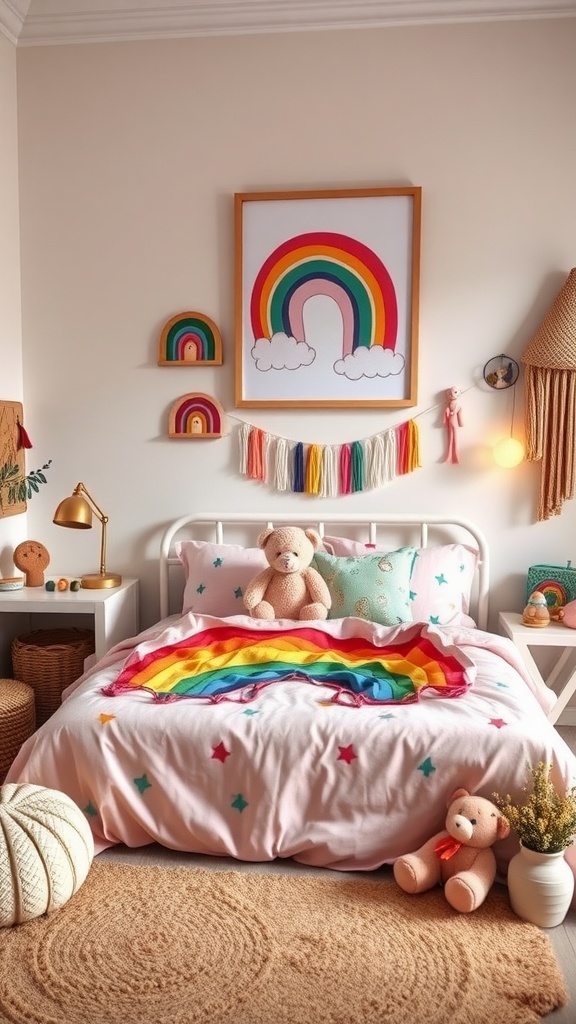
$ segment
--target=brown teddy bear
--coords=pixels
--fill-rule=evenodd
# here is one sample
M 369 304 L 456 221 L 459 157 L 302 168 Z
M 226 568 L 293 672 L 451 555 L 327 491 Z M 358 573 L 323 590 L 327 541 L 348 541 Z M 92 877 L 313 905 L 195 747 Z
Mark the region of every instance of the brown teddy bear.
M 507 837 L 510 830 L 508 821 L 493 803 L 484 798 L 472 795 L 465 789 L 456 789 L 450 798 L 445 829 L 432 837 L 419 850 L 396 859 L 393 869 L 395 880 L 404 891 L 415 894 L 428 890 L 438 884 L 443 884 L 446 901 L 456 910 L 466 913 L 478 908 L 484 901 L 494 881 L 496 873 L 496 860 L 491 847 L 494 842 Z
M 265 529 L 258 538 L 258 546 L 262 548 L 269 564 L 268 568 L 260 572 L 247 586 L 244 596 L 244 603 L 252 617 L 266 620 L 281 619 L 294 619 L 303 620 L 326 619 L 331 605 L 331 600 L 327 585 L 317 570 L 310 565 L 316 551 L 321 545 L 321 538 L 314 529 L 304 530 L 298 527 L 284 527 L 276 529 Z

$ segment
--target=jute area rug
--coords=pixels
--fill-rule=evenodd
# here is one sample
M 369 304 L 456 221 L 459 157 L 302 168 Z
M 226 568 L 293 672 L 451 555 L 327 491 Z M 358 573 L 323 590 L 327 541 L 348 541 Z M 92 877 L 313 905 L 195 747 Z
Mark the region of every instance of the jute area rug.
M 485 904 L 471 915 L 460 915 L 447 905 L 440 889 L 412 898 L 386 882 L 217 870 L 132 866 L 94 862 L 84 884 L 66 905 L 51 915 L 11 929 L 0 929 L 0 1021 L 9 1024 L 449 1024 L 529 1024 L 568 1000 L 567 990 L 547 934 L 515 917 L 505 895 L 493 891 Z

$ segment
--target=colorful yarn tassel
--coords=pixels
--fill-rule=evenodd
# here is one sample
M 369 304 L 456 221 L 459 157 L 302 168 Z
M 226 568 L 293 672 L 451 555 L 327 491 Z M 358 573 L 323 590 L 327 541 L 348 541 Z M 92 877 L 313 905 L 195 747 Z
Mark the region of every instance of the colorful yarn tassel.
M 351 451 L 352 474 L 351 485 L 352 492 L 360 492 L 364 490 L 364 449 L 363 442 L 359 441 L 352 442 Z
M 302 442 L 298 442 L 295 446 L 294 451 L 294 460 L 293 483 L 292 489 L 294 493 L 300 493 L 304 492 L 304 447 Z
M 340 455 L 340 490 L 342 494 L 347 494 L 351 493 L 351 447 L 348 443 L 341 446 Z
M 305 489 L 307 494 L 319 495 L 321 488 L 322 456 L 322 446 L 316 444 L 312 444 L 308 447 L 306 463 L 306 482 Z
M 248 442 L 247 467 L 247 474 L 249 478 L 263 481 L 265 477 L 264 458 L 264 433 L 260 428 L 252 427 L 250 431 Z

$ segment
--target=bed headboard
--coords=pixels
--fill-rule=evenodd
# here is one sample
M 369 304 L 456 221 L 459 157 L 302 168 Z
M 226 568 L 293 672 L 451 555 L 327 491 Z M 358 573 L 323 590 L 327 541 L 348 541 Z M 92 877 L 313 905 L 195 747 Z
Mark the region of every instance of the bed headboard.
M 435 514 L 426 516 L 411 514 L 328 513 L 318 519 L 295 513 L 285 513 L 272 519 L 265 513 L 230 512 L 218 513 L 205 512 L 182 516 L 167 527 L 162 536 L 160 551 L 160 615 L 163 619 L 180 606 L 184 582 L 181 563 L 174 550 L 175 541 L 188 539 L 207 540 L 216 543 L 231 543 L 255 546 L 257 536 L 264 528 L 285 525 L 295 525 L 316 528 L 321 536 L 337 533 L 342 536 L 372 544 L 386 544 L 393 548 L 407 543 L 422 548 L 438 544 L 462 543 L 478 549 L 479 555 L 478 565 L 470 612 L 480 629 L 487 630 L 489 590 L 489 551 L 486 539 L 479 527 L 465 519 Z

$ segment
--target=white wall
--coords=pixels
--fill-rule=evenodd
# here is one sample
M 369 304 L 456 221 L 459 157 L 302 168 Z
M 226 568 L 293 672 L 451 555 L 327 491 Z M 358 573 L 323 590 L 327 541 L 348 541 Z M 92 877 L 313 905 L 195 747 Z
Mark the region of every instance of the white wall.
M 20 270 L 18 174 L 17 102 L 16 97 L 16 50 L 12 43 L 0 34 L 0 308 L 0 399 L 10 401 L 22 401 L 23 395 Z M 0 518 L 0 575 L 14 575 L 16 571 L 12 559 L 12 553 L 16 545 L 26 537 L 26 514 Z M 9 672 L 9 639 L 4 630 L 0 630 L 0 672 Z
M 490 458 L 490 444 L 510 427 L 511 395 L 473 386 L 486 360 L 504 351 L 518 359 L 576 259 L 575 169 L 576 20 L 501 23 L 20 49 L 17 53 L 21 190 L 24 378 L 27 418 L 38 464 L 52 458 L 49 482 L 28 506 L 29 534 L 52 551 L 52 572 L 74 574 L 98 568 L 98 536 L 53 527 L 54 505 L 82 479 L 109 516 L 109 568 L 143 579 L 143 625 L 157 617 L 157 544 L 165 523 L 191 509 L 309 509 L 311 518 L 326 510 L 446 511 L 475 519 L 487 534 L 493 554 L 493 607 L 523 607 L 526 570 L 531 563 L 576 561 L 573 503 L 555 521 L 534 524 L 538 467 L 501 471 Z M 233 193 L 237 191 L 382 186 L 413 183 L 423 188 L 419 393 L 422 469 L 378 491 L 331 500 L 284 495 L 238 477 L 236 423 L 223 440 L 200 442 L 167 440 L 167 416 L 173 400 L 193 389 L 212 393 L 231 413 L 292 440 L 342 442 L 366 437 L 408 418 L 406 410 L 354 411 L 235 410 L 233 394 Z M 160 368 L 156 365 L 159 330 L 170 315 L 188 309 L 197 309 L 214 318 L 223 333 L 226 363 L 220 368 Z M 445 388 L 455 383 L 465 389 L 460 466 L 445 464 L 441 407 Z

